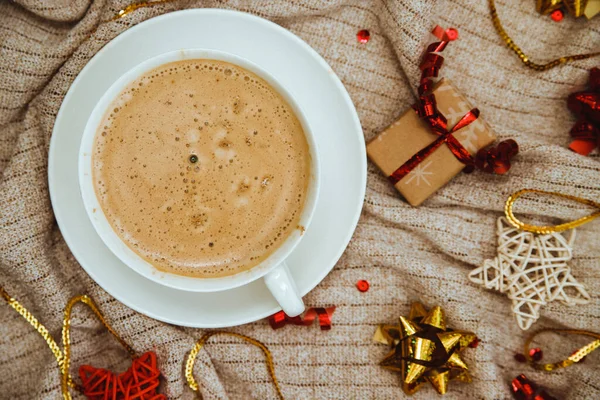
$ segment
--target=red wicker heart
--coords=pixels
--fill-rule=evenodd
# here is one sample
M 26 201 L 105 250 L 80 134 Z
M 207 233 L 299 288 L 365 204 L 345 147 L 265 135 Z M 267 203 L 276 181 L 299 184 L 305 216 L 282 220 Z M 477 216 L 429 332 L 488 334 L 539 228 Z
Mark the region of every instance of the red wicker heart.
M 158 370 L 156 356 L 155 352 L 147 352 L 139 357 L 133 359 L 131 367 L 123 373 L 118 375 L 105 369 L 101 369 L 86 365 L 80 366 L 79 373 L 83 386 L 83 392 L 86 397 L 91 400 L 166 400 L 166 395 L 156 393 L 159 385 L 160 370 Z

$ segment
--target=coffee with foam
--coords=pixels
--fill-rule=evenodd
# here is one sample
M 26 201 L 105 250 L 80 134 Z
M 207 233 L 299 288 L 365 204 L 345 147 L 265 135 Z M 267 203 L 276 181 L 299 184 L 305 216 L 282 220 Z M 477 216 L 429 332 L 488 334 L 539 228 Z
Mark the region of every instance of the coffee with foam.
M 238 66 L 220 61 L 195 59 L 166 64 L 146 73 L 127 87 L 111 105 L 97 131 L 94 144 L 93 165 L 94 187 L 103 211 L 115 232 L 132 250 L 160 270 L 176 274 L 202 278 L 232 275 L 258 265 L 278 248 L 297 226 L 303 209 L 311 171 L 308 144 L 301 125 L 291 108 L 276 90 L 258 76 Z

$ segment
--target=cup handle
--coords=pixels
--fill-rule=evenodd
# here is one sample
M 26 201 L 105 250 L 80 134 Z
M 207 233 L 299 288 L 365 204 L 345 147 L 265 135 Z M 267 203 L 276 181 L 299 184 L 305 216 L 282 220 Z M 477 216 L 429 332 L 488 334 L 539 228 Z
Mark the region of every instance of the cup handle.
M 300 295 L 299 294 L 295 283 L 284 260 L 281 264 L 264 276 L 264 280 L 266 285 L 282 308 L 285 313 L 291 317 L 298 316 L 305 310 L 305 306 Z

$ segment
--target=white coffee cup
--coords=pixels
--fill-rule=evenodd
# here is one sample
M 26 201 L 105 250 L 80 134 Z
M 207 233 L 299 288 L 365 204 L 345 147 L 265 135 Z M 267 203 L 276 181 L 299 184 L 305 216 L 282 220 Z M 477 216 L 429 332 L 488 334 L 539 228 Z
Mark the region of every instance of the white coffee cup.
M 223 291 L 244 285 L 263 277 L 268 288 L 287 315 L 294 316 L 301 314 L 305 307 L 285 262 L 287 258 L 301 240 L 309 224 L 315 209 L 319 191 L 319 165 L 317 149 L 312 131 L 304 113 L 289 92 L 268 72 L 249 61 L 237 56 L 220 51 L 205 49 L 186 49 L 163 54 L 150 59 L 131 69 L 114 83 L 101 98 L 89 117 L 82 139 L 79 155 L 79 181 L 85 209 L 96 231 L 108 248 L 126 265 L 143 276 L 157 283 L 173 288 L 186 291 L 202 292 Z M 188 59 L 210 59 L 228 62 L 242 67 L 261 77 L 277 90 L 292 108 L 302 126 L 308 143 L 311 159 L 311 173 L 304 207 L 299 221 L 299 225 L 279 247 L 265 260 L 253 268 L 231 276 L 212 278 L 199 278 L 183 276 L 164 272 L 157 269 L 127 246 L 113 230 L 104 213 L 95 192 L 92 176 L 92 159 L 94 140 L 99 125 L 112 102 L 129 84 L 143 74 L 163 64 Z

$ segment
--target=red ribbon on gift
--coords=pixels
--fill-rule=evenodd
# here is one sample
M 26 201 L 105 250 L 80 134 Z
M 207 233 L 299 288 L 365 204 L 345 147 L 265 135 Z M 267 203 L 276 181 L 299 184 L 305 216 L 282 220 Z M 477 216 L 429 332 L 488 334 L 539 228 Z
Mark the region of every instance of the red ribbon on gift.
M 569 147 L 570 149 L 582 155 L 587 155 L 595 148 L 600 146 L 600 68 L 593 68 L 590 72 L 590 90 L 574 93 L 569 96 L 567 101 L 568 107 L 578 118 L 578 120 L 569 133 L 574 138 Z
M 278 329 L 284 327 L 285 325 L 290 324 L 301 326 L 308 326 L 312 325 L 313 321 L 318 318 L 321 330 L 331 330 L 331 319 L 336 307 L 332 306 L 333 307 L 324 308 L 320 307 L 310 308 L 305 312 L 304 317 L 297 316 L 295 317 L 290 317 L 283 312 L 285 311 L 280 311 L 272 315 L 268 318 L 270 326 L 274 329 Z
M 458 36 L 458 32 L 454 29 L 449 29 L 445 31 L 437 25 L 432 32 L 441 41 L 430 44 L 420 66 L 422 73 L 420 85 L 418 89 L 420 96 L 419 103 L 413 107 L 419 116 L 428 123 L 432 131 L 439 136 L 436 140 L 418 152 L 391 174 L 388 178 L 392 184 L 396 184 L 439 147 L 445 143 L 457 159 L 468 166 L 474 165 L 474 160 L 466 148 L 454 137 L 453 133 L 467 126 L 478 118 L 479 110 L 475 108 L 466 114 L 452 129 L 448 130 L 446 118 L 438 111 L 434 94 L 425 94 L 433 88 L 432 78 L 437 77 L 445 59 L 437 53 L 444 50 L 449 41 L 455 40 Z
M 83 388 L 83 393 L 89 400 L 166 400 L 166 396 L 162 394 L 157 393 L 159 382 L 160 372 L 157 366 L 156 354 L 153 352 L 147 352 L 142 355 L 133 359 L 132 365 L 128 370 L 121 374 L 117 375 L 111 371 L 86 365 L 80 366 L 79 373 Z
M 479 109 L 475 108 L 468 112 L 452 129 L 448 129 L 446 118 L 438 111 L 434 94 L 429 93 L 433 87 L 432 78 L 438 77 L 439 73 L 444 61 L 443 57 L 437 53 L 443 51 L 448 43 L 458 38 L 458 31 L 452 28 L 445 30 L 437 25 L 432 32 L 440 41 L 429 45 L 420 65 L 422 73 L 418 92 L 420 96 L 419 103 L 413 106 L 419 117 L 426 121 L 433 132 L 439 136 L 436 140 L 418 152 L 391 174 L 388 178 L 391 183 L 395 184 L 405 177 L 419 164 L 443 144 L 446 144 L 455 157 L 461 162 L 466 165 L 465 172 L 472 172 L 476 166 L 486 172 L 493 172 L 499 174 L 505 174 L 511 167 L 510 159 L 518 153 L 518 144 L 513 140 L 508 140 L 501 143 L 496 148 L 480 149 L 475 159 L 469 152 L 452 134 L 467 126 L 476 120 L 479 115 Z
M 479 109 L 473 109 L 462 118 L 451 131 L 447 131 L 447 120 L 440 114 L 436 117 L 434 122 L 430 122 L 431 129 L 440 136 L 433 142 L 418 152 L 391 174 L 388 178 L 392 184 L 395 184 L 403 178 L 434 151 L 443 144 L 446 143 L 457 159 L 468 166 L 472 166 L 474 162 L 473 158 L 470 154 L 453 135 L 453 133 L 474 121 L 479 115 Z

